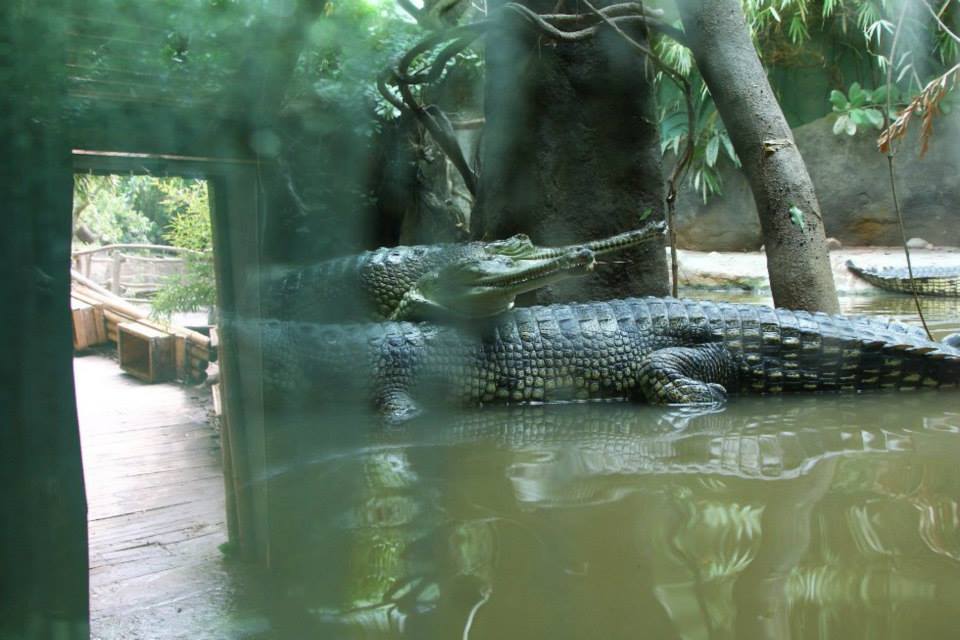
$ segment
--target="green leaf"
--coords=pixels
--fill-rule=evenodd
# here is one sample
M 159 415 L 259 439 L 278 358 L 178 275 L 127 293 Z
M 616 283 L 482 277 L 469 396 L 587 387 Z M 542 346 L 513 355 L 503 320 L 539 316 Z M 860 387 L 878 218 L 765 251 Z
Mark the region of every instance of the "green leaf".
M 648 218 L 649 218 L 653 211 L 652 207 L 648 207 L 642 211 L 639 217 L 638 222 L 642 222 Z
M 835 111 L 845 111 L 849 107 L 849 103 L 843 93 L 837 90 L 831 90 L 830 99 Z
M 845 130 L 849 121 L 849 117 L 846 115 L 842 115 L 837 118 L 834 124 L 832 130 L 835 135 L 838 135 Z
M 781 23 L 781 18 L 779 14 L 773 6 L 769 6 L 769 10 L 771 14 L 777 23 Z
M 736 153 L 729 136 L 723 133 L 720 136 L 723 147 L 727 155 L 734 164 L 739 167 L 740 165 L 740 161 Z
M 887 97 L 888 89 L 887 85 L 881 85 L 869 93 L 869 97 L 870 101 L 874 104 L 885 104 Z
M 865 126 L 871 123 L 867 114 L 867 110 L 856 108 L 849 111 L 849 116 L 851 121 L 860 126 Z
M 848 92 L 850 104 L 851 106 L 856 107 L 862 106 L 866 103 L 867 97 L 859 84 L 855 82 L 850 87 Z
M 803 228 L 804 222 L 804 214 L 802 210 L 795 205 L 790 207 L 789 212 L 791 223 L 798 227 Z
M 863 112 L 865 113 L 870 124 L 871 124 L 878 129 L 882 128 L 884 120 L 883 115 L 881 111 L 877 109 L 867 109 Z
M 845 133 L 850 136 L 856 135 L 857 130 L 857 125 L 853 120 L 848 118 L 845 124 Z
M 713 167 L 716 163 L 719 150 L 719 146 L 720 140 L 719 136 L 714 136 L 709 141 L 706 147 L 705 154 L 705 160 L 708 167 Z

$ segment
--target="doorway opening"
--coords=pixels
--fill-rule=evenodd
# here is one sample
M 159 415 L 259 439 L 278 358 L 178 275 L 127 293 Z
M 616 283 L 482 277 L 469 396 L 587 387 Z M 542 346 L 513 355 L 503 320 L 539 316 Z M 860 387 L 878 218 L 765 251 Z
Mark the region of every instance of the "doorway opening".
M 88 511 L 91 629 L 93 637 L 149 637 L 151 630 L 181 622 L 184 632 L 225 624 L 232 577 L 223 552 L 229 549 L 222 450 L 220 437 L 216 315 L 217 304 L 209 184 L 202 176 L 156 176 L 145 172 L 111 173 L 89 171 L 75 175 L 71 277 L 71 309 L 74 327 L 74 370 Z

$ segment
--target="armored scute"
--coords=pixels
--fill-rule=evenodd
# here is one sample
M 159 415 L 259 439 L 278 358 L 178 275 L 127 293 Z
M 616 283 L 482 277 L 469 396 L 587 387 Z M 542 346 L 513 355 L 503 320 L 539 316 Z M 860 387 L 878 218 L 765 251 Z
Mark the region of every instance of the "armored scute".
M 933 296 L 960 297 L 960 266 L 948 267 L 916 267 L 912 269 L 912 280 L 910 271 L 906 268 L 887 267 L 880 269 L 872 269 L 859 267 L 851 261 L 847 261 L 846 266 L 853 273 L 872 285 L 885 290 L 903 293 L 916 293 L 920 295 Z
M 728 393 L 769 393 L 955 387 L 960 379 L 960 349 L 928 340 L 921 331 L 895 322 L 769 308 L 764 306 L 658 298 L 520 308 L 490 320 L 448 325 L 397 323 L 325 326 L 313 324 L 268 322 L 261 326 L 267 385 L 280 395 L 341 402 L 346 398 L 373 403 L 394 420 L 416 415 L 421 405 L 434 403 L 462 406 L 597 399 L 639 400 L 657 404 L 709 404 L 723 401 Z

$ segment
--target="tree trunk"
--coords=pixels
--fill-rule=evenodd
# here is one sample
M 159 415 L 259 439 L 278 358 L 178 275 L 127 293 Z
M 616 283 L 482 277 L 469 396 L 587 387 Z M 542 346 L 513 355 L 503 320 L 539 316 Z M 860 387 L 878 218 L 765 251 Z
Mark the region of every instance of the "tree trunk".
M 775 305 L 779 307 L 836 313 L 839 309 L 829 258 L 821 213 L 812 182 L 793 139 L 792 133 L 774 96 L 753 44 L 738 0 L 676 0 L 695 60 L 729 133 L 751 187 L 759 214 L 766 250 L 769 276 Z
M 473 236 L 492 240 L 523 231 L 539 244 L 556 245 L 589 240 L 639 227 L 644 212 L 649 211 L 651 220 L 663 218 L 663 181 L 658 127 L 650 72 L 643 59 L 611 29 L 603 28 L 594 40 L 571 43 L 540 37 L 519 19 L 507 19 L 489 34 L 486 49 L 485 125 L 478 199 L 470 224 Z M 662 242 L 652 242 L 613 257 L 609 264 L 599 265 L 594 276 L 549 286 L 535 293 L 538 302 L 600 299 L 642 294 L 666 295 L 668 288 L 667 266 Z M 538 13 L 552 13 L 557 0 L 528 0 L 523 3 Z M 504 4 L 504 0 L 490 1 L 491 14 Z M 642 41 L 643 32 L 631 33 Z

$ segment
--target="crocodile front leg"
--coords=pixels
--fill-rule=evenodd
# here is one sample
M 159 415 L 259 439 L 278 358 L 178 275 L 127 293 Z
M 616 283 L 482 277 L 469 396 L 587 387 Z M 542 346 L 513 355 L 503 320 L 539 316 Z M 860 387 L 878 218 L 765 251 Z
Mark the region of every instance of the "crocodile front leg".
M 422 411 L 418 404 L 410 396 L 406 391 L 397 389 L 390 389 L 382 392 L 377 399 L 378 408 L 383 419 L 390 424 L 399 424 L 412 419 L 420 415 Z
M 728 387 L 736 383 L 739 369 L 735 357 L 720 343 L 711 343 L 692 347 L 670 347 L 657 350 L 644 357 L 639 365 L 639 389 L 650 404 L 716 404 L 726 402 Z

